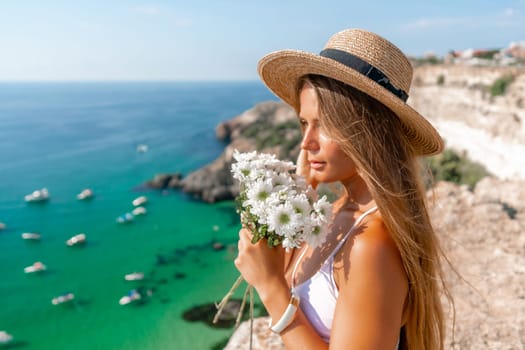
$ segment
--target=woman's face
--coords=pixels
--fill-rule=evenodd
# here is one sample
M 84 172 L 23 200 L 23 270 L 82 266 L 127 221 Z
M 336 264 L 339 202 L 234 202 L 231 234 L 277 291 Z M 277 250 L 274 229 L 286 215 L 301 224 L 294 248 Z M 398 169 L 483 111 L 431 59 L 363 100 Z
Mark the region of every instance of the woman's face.
M 329 137 L 321 127 L 320 122 L 320 113 L 317 96 L 313 87 L 306 83 L 300 94 L 300 106 L 299 119 L 303 133 L 303 138 L 301 144 L 301 148 L 306 154 L 307 161 L 310 167 L 310 172 L 309 177 L 317 183 L 327 183 L 339 181 L 344 182 L 350 179 L 356 175 L 356 168 L 352 159 L 345 154 L 337 143 Z

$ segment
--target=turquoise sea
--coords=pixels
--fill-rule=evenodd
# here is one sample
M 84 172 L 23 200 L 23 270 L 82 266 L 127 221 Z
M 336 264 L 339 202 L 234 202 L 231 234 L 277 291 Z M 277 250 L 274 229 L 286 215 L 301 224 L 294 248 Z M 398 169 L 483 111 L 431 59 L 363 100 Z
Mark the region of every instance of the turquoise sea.
M 10 348 L 29 350 L 52 349 L 207 349 L 232 334 L 232 329 L 213 329 L 200 322 L 187 322 L 182 319 L 183 311 L 193 306 L 220 300 L 238 275 L 233 265 L 239 224 L 232 201 L 211 205 L 198 202 L 177 191 L 146 191 L 139 186 L 157 173 L 178 172 L 187 173 L 215 159 L 225 146 L 215 138 L 214 129 L 219 122 L 236 116 L 259 102 L 275 98 L 259 82 L 206 83 L 202 82 L 86 83 L 0 83 L 0 221 L 7 225 L 0 233 L 0 329 L 15 336 Z M 131 201 L 142 194 L 148 197 L 147 214 L 127 224 L 117 224 L 115 218 L 133 209 Z M 137 286 L 152 293 L 143 304 L 120 306 L 119 299 Z M 44 186 L 50 191 L 50 200 L 45 203 L 26 203 L 23 196 Z M 87 241 L 83 247 L 68 247 L 64 241 L 80 232 L 86 233 Z M 51 299 L 65 292 L 75 293 L 74 303 L 53 306 Z M 23 268 L 37 261 L 44 263 L 48 270 L 38 274 L 25 274 Z M 93 189 L 95 197 L 88 201 L 77 201 L 76 196 L 84 187 Z M 136 271 L 145 272 L 144 281 L 125 281 L 123 275 Z M 36 243 L 21 239 L 22 232 L 39 232 L 42 239 Z M 213 241 L 224 242 L 226 249 L 217 251 L 212 248 Z M 148 145 L 148 152 L 136 152 L 139 144 Z

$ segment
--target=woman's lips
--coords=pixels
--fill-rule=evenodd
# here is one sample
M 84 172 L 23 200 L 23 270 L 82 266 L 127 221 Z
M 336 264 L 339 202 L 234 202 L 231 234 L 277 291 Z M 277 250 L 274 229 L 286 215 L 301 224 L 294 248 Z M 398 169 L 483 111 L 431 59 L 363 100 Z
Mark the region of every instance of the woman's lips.
M 310 161 L 310 168 L 315 170 L 319 170 L 323 168 L 326 163 L 325 162 L 315 161 Z

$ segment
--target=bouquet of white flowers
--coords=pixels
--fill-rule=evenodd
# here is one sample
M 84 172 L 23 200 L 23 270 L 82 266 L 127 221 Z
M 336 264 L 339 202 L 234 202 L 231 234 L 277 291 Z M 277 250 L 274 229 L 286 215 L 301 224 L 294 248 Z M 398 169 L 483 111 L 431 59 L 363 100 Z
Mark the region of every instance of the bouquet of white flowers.
M 252 244 L 262 239 L 266 239 L 269 246 L 276 246 L 280 244 L 287 249 L 298 247 L 304 242 L 314 247 L 322 243 L 325 239 L 328 232 L 328 224 L 331 217 L 331 203 L 324 196 L 317 200 L 317 194 L 305 179 L 295 174 L 295 165 L 291 162 L 279 160 L 273 155 L 254 152 L 246 153 L 241 153 L 236 150 L 233 155 L 235 161 L 232 165 L 233 177 L 240 182 L 240 193 L 237 198 L 239 214 L 243 225 L 253 232 Z M 217 305 L 218 311 L 213 322 L 217 322 L 221 312 L 232 294 L 242 281 L 240 276 L 223 300 Z M 251 297 L 251 314 L 253 320 L 253 298 L 252 289 L 249 285 L 244 296 L 238 316 L 236 326 L 240 322 L 247 295 Z
M 295 166 L 292 162 L 278 160 L 274 155 L 253 152 L 247 153 L 240 153 L 235 150 L 233 156 L 236 162 L 232 164 L 233 177 L 240 182 L 240 194 L 238 198 L 238 209 L 241 219 L 241 223 L 253 231 L 253 244 L 266 237 L 269 246 L 276 246 L 281 244 L 288 249 L 298 247 L 305 241 L 311 246 L 317 246 L 323 242 L 326 236 L 328 223 L 331 213 L 331 206 L 325 195 L 316 201 L 316 192 L 306 182 L 304 178 L 294 174 Z

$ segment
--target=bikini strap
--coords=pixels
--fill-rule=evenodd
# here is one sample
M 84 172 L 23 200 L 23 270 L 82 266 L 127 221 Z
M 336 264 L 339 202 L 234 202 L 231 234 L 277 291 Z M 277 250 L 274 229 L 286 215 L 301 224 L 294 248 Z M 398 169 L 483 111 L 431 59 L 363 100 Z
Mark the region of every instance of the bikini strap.
M 327 260 L 333 257 L 339 250 L 344 244 L 352 232 L 355 227 L 359 226 L 363 219 L 368 215 L 374 212 L 379 208 L 374 207 L 369 209 L 360 216 L 358 218 L 346 234 L 338 244 L 332 253 L 328 256 Z M 291 288 L 294 289 L 295 287 L 295 276 L 298 266 L 305 254 L 308 249 L 303 247 L 303 250 L 298 258 L 292 271 L 291 280 Z
M 331 258 L 337 254 L 337 253 L 345 243 L 348 238 L 355 228 L 359 226 L 364 219 L 365 217 L 374 212 L 377 211 L 378 207 L 372 207 L 359 216 L 352 226 L 338 244 L 328 257 L 327 260 Z

